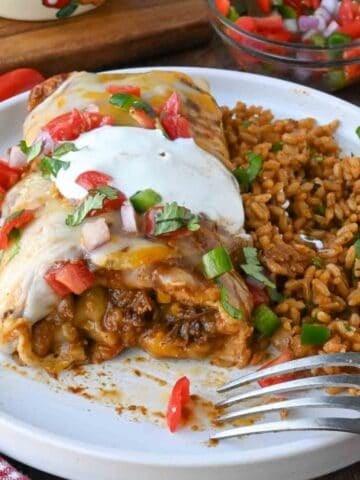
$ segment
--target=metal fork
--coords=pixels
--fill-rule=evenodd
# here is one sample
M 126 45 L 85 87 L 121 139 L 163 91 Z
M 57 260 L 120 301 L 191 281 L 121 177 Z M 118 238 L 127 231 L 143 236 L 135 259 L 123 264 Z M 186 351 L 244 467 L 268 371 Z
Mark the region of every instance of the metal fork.
M 323 367 L 343 367 L 360 368 L 360 353 L 341 353 L 333 354 L 317 355 L 283 363 L 278 365 L 259 370 L 234 380 L 220 387 L 217 391 L 221 394 L 255 381 L 274 376 L 281 375 Z M 336 417 L 324 418 L 310 418 L 263 423 L 249 426 L 233 428 L 213 435 L 211 439 L 218 440 L 252 434 L 272 432 L 309 430 L 323 430 L 347 432 L 360 434 L 360 417 L 354 418 L 346 418 Z M 351 388 L 360 389 L 360 373 L 347 374 L 325 375 L 313 377 L 308 377 L 292 380 L 262 388 L 253 389 L 247 392 L 238 394 L 219 402 L 216 406 L 224 408 L 232 406 L 246 400 L 257 399 L 262 397 L 295 392 L 302 390 L 335 387 Z M 316 396 L 312 395 L 281 400 L 249 407 L 223 414 L 217 420 L 221 422 L 234 420 L 251 415 L 279 411 L 283 409 L 290 410 L 307 407 L 339 408 L 345 410 L 353 410 L 360 414 L 360 396 L 340 395 L 326 395 Z

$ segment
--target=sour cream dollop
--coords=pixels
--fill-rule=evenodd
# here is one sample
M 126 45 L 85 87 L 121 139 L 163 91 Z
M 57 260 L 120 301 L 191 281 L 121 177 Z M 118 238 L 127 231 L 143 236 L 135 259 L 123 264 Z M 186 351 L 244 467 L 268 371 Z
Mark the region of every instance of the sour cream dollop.
M 149 130 L 133 127 L 106 126 L 83 134 L 74 142 L 78 150 L 66 154 L 61 159 L 70 163 L 70 168 L 61 170 L 54 181 L 61 194 L 68 199 L 82 199 L 87 195 L 87 191 L 76 183 L 76 179 L 80 174 L 90 170 L 94 170 L 110 175 L 113 179 L 111 185 L 122 191 L 128 197 L 140 190 L 151 188 L 162 196 L 162 203 L 176 202 L 196 213 L 203 213 L 232 234 L 240 233 L 244 223 L 244 214 L 243 205 L 238 185 L 234 177 L 217 158 L 200 148 L 192 138 L 172 141 L 166 138 L 160 130 Z

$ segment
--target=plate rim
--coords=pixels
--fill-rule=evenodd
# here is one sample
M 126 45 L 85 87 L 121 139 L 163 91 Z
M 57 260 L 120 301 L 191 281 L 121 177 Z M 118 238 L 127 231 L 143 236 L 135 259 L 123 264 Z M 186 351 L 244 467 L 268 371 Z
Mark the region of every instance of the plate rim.
M 299 439 L 287 444 L 285 449 L 283 445 L 272 446 L 267 445 L 257 449 L 246 450 L 246 455 L 237 455 L 236 451 L 216 453 L 213 449 L 211 455 L 200 456 L 196 454 L 172 454 L 170 463 L 169 454 L 165 454 L 133 450 L 121 450 L 88 443 L 78 440 L 74 440 L 20 420 L 0 410 L 0 425 L 33 440 L 44 442 L 48 445 L 80 455 L 90 456 L 99 460 L 107 460 L 135 465 L 166 467 L 209 467 L 245 465 L 253 462 L 260 463 L 288 459 L 292 457 L 326 449 L 338 445 L 344 445 L 358 439 L 357 435 L 338 433 L 332 437 L 328 436 L 318 445 L 314 446 L 311 439 Z M 169 66 L 153 67 L 122 68 L 107 70 L 101 73 L 113 73 L 118 72 L 129 73 L 138 73 L 155 70 L 184 72 L 190 75 L 209 77 L 216 75 L 231 78 L 250 80 L 261 82 L 264 87 L 276 84 L 285 89 L 292 90 L 302 95 L 310 95 L 315 99 L 334 102 L 343 108 L 355 111 L 360 107 L 321 91 L 285 80 L 233 70 L 203 67 Z M 10 108 L 25 101 L 28 95 L 28 91 L 0 103 L 0 116 L 4 109 Z

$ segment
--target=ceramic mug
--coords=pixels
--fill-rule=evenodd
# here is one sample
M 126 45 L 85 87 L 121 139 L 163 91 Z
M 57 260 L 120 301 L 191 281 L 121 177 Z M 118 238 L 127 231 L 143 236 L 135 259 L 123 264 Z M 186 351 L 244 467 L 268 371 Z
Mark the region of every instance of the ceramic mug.
M 84 13 L 101 5 L 106 0 L 0 0 L 0 17 L 18 20 L 36 21 L 37 20 L 53 20 L 65 18 Z

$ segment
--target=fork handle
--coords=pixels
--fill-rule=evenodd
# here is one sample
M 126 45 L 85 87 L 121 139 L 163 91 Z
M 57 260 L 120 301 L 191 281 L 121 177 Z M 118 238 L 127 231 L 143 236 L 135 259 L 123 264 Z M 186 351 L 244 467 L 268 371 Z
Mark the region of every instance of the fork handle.
M 316 419 L 310 419 L 290 420 L 278 422 L 274 422 L 242 427 L 238 427 L 214 434 L 211 438 L 215 440 L 244 436 L 244 435 L 268 433 L 288 431 L 307 431 L 314 430 L 346 432 L 349 433 L 360 434 L 360 419 L 348 418 L 318 418 Z

